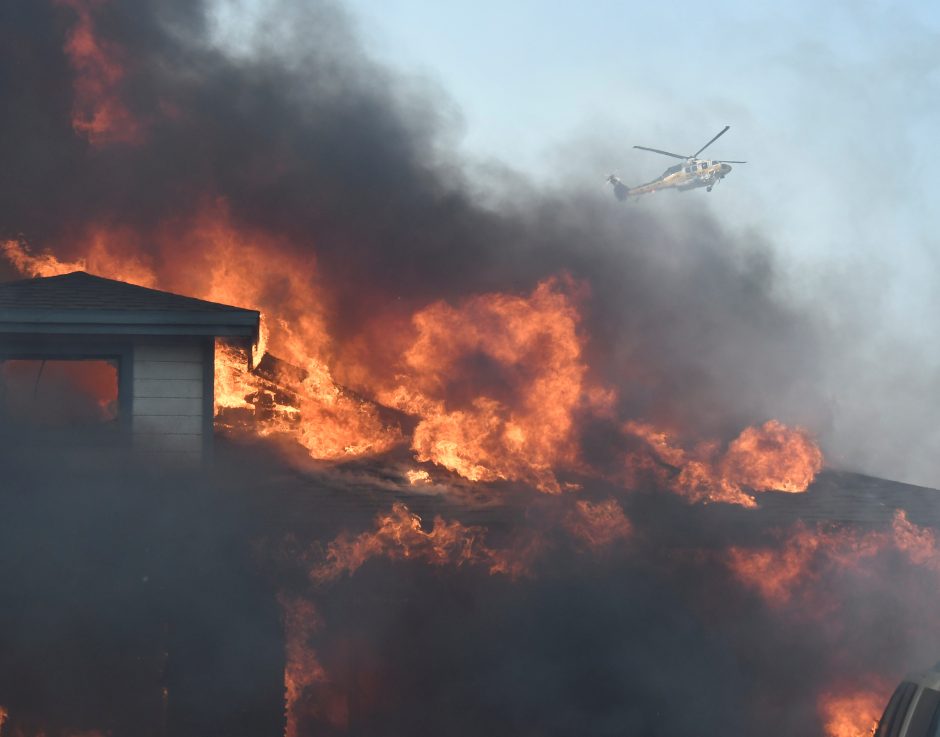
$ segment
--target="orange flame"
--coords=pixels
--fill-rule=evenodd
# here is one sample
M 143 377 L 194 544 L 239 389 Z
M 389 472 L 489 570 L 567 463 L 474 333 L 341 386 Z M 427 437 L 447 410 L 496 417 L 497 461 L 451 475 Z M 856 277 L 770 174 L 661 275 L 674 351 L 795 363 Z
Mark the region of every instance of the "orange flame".
M 87 138 L 92 145 L 99 146 L 116 143 L 137 144 L 143 139 L 142 127 L 120 98 L 121 85 L 125 76 L 123 64 L 123 52 L 118 46 L 97 37 L 93 15 L 96 10 L 105 4 L 104 0 L 55 0 L 56 4 L 73 10 L 77 16 L 75 24 L 67 35 L 64 49 L 75 73 L 73 84 L 74 97 L 72 123 L 74 130 Z
M 752 492 L 770 491 L 805 492 L 821 469 L 823 461 L 822 452 L 802 428 L 790 428 L 775 420 L 769 420 L 759 427 L 748 427 L 730 443 L 724 453 L 720 453 L 720 446 L 713 442 L 698 443 L 691 451 L 683 448 L 665 432 L 645 423 L 630 421 L 624 425 L 623 432 L 644 442 L 648 451 L 628 455 L 628 470 L 633 479 L 642 474 L 650 475 L 679 494 L 694 502 L 723 502 L 749 507 L 757 506 Z
M 430 474 L 425 469 L 413 469 L 407 471 L 406 475 L 411 485 L 425 484 L 431 482 Z
M 194 217 L 166 221 L 144 237 L 130 229 L 113 226 L 90 227 L 70 246 L 82 256 L 66 262 L 47 252 L 35 256 L 21 241 L 1 243 L 2 252 L 24 275 L 49 276 L 79 269 L 134 283 L 261 310 L 261 335 L 250 360 L 238 351 L 220 344 L 216 354 L 216 414 L 221 427 L 260 435 L 291 437 L 315 459 L 340 459 L 386 452 L 403 440 L 400 430 L 381 418 L 378 406 L 337 385 L 328 362 L 333 352 L 314 258 L 283 239 L 251 228 L 235 227 L 224 199 L 206 203 Z M 579 467 L 577 428 L 579 415 L 610 413 L 616 393 L 588 382 L 575 297 L 579 287 L 567 279 L 548 279 L 528 295 L 481 294 L 453 306 L 439 301 L 413 315 L 414 339 L 403 351 L 396 378 L 375 390 L 380 402 L 419 417 L 411 442 L 417 461 L 437 464 L 473 481 L 519 480 L 551 494 L 570 486 L 557 481 L 557 470 Z M 700 443 L 688 451 L 662 430 L 640 422 L 627 422 L 623 431 L 645 442 L 647 450 L 628 459 L 633 473 L 645 473 L 693 501 L 720 501 L 755 507 L 753 491 L 804 491 L 822 465 L 822 454 L 805 432 L 772 420 L 757 428 L 748 428 L 721 453 L 718 443 Z M 175 255 L 183 242 L 189 256 L 184 265 Z M 266 347 L 282 360 L 263 363 Z
M 731 571 L 744 585 L 755 590 L 770 604 L 778 607 L 787 604 L 799 588 L 819 580 L 822 571 L 829 567 L 843 569 L 856 569 L 862 560 L 870 559 L 887 549 L 892 548 L 904 554 L 913 565 L 940 573 L 940 560 L 933 531 L 911 523 L 903 510 L 896 510 L 890 532 L 863 532 L 847 529 L 810 528 L 800 523 L 791 531 L 782 548 L 745 549 L 733 547 L 728 550 L 726 560 Z
M 779 491 L 797 493 L 806 491 L 823 465 L 822 452 L 802 428 L 789 428 L 775 420 L 769 420 L 759 428 L 753 427 L 746 428 L 730 445 L 721 463 L 723 476 L 736 485 L 746 487 L 756 491 Z
M 576 504 L 574 510 L 565 517 L 564 524 L 570 534 L 595 552 L 609 548 L 616 542 L 630 537 L 633 532 L 632 526 L 618 503 L 613 498 L 596 504 L 580 499 Z
M 458 522 L 447 522 L 436 516 L 431 532 L 425 532 L 422 527 L 421 518 L 408 510 L 407 506 L 401 503 L 395 503 L 390 512 L 376 517 L 376 532 L 365 532 L 353 538 L 343 533 L 328 545 L 327 562 L 311 571 L 311 578 L 318 583 L 334 580 L 344 574 L 352 574 L 371 558 L 381 556 L 393 559 L 421 559 L 433 565 L 441 566 L 450 564 L 458 566 L 479 559 L 483 549 L 477 544 L 481 528 L 465 527 Z
M 311 637 L 323 627 L 322 619 L 312 603 L 302 598 L 279 595 L 278 599 L 283 613 L 286 646 L 285 687 L 286 737 L 300 737 L 304 717 L 313 717 L 344 730 L 348 724 L 348 703 L 329 687 L 330 679 L 311 644 Z
M 826 692 L 818 699 L 818 710 L 823 723 L 826 737 L 871 737 L 877 729 L 877 724 L 889 691 L 863 689 L 849 692 Z
M 788 539 L 782 549 L 771 549 L 749 550 L 733 547 L 727 551 L 727 562 L 734 575 L 749 587 L 757 590 L 769 604 L 781 606 L 788 602 L 797 586 L 811 577 L 810 565 L 822 544 L 832 544 L 831 538 L 826 538 L 817 531 L 811 530 L 800 524 Z
M 417 336 L 404 355 L 403 372 L 397 378 L 397 385 L 378 394 L 381 402 L 421 417 L 411 444 L 419 461 L 432 461 L 472 481 L 523 480 L 548 493 L 561 492 L 554 470 L 575 462 L 574 414 L 584 405 L 587 391 L 581 339 L 578 334 L 579 315 L 565 287 L 571 287 L 553 278 L 539 284 L 531 295 L 483 294 L 467 299 L 455 307 L 443 302 L 432 304 L 412 317 Z M 487 386 L 473 386 L 481 374 L 493 379 Z
M 310 579 L 319 585 L 335 580 L 344 574 L 351 575 L 369 560 L 376 557 L 384 557 L 394 560 L 420 560 L 435 566 L 460 566 L 471 563 L 488 565 L 491 574 L 501 573 L 515 578 L 527 572 L 525 556 L 488 548 L 483 542 L 484 531 L 481 527 L 465 526 L 457 521 L 446 521 L 439 516 L 435 517 L 432 529 L 428 532 L 423 529 L 421 518 L 400 502 L 394 504 L 390 512 L 377 515 L 375 523 L 376 530 L 352 536 L 344 532 L 328 545 L 325 562 L 311 570 Z M 526 549 L 526 555 L 532 554 L 531 549 Z
M 262 436 L 281 435 L 291 437 L 317 459 L 336 459 L 383 452 L 402 441 L 398 428 L 385 426 L 373 405 L 337 386 L 323 357 L 329 354 L 330 341 L 313 276 L 313 257 L 297 256 L 287 245 L 259 232 L 234 228 L 224 202 L 214 202 L 192 220 L 168 223 L 145 239 L 126 228 L 92 227 L 78 243 L 84 257 L 64 262 L 47 252 L 34 256 L 22 242 L 8 241 L 0 244 L 4 256 L 25 276 L 51 276 L 85 269 L 102 276 L 191 295 L 207 300 L 252 307 L 276 316 L 272 324 L 265 320 L 253 361 L 256 365 L 266 344 L 292 366 L 290 378 L 280 370 L 266 379 L 248 371 L 248 360 L 233 349 L 219 349 L 216 358 L 216 411 L 231 407 L 247 411 L 251 421 L 241 425 Z M 152 256 L 144 256 L 149 246 L 158 253 L 173 254 L 182 242 L 188 244 L 194 256 L 180 269 L 174 259 L 158 270 Z M 277 382 L 289 382 L 293 395 L 288 403 L 274 399 Z
M 92 232 L 88 237 L 84 251 L 86 255 L 72 261 L 61 260 L 48 251 L 34 255 L 25 243 L 11 240 L 0 242 L 0 253 L 19 271 L 26 277 L 41 277 L 56 276 L 78 271 L 85 271 L 110 278 L 152 288 L 156 286 L 157 279 L 152 269 L 141 259 L 132 253 L 122 253 L 110 250 L 112 245 L 131 235 L 127 230 L 118 229 L 108 232 Z
M 924 567 L 934 571 L 940 571 L 940 556 L 938 552 L 935 533 L 931 529 L 915 525 L 908 520 L 906 514 L 903 510 L 898 510 L 895 514 L 892 524 L 892 531 L 893 541 L 898 550 L 906 554 L 912 564 Z

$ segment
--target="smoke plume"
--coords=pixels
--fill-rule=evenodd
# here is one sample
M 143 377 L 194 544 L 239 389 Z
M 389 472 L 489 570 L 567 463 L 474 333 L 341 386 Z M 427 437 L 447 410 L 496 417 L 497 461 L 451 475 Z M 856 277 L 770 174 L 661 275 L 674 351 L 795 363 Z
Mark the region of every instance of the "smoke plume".
M 122 260 L 122 275 L 194 293 L 218 264 L 206 220 L 224 219 L 229 230 L 258 246 L 260 254 L 234 248 L 227 256 L 234 271 L 248 259 L 265 312 L 292 314 L 282 298 L 287 285 L 284 266 L 314 291 L 325 338 L 317 349 L 340 381 L 370 396 L 381 390 L 398 360 L 396 336 L 409 330 L 410 315 L 436 301 L 454 303 L 480 293 L 528 293 L 543 280 L 565 276 L 580 285 L 581 332 L 592 380 L 618 388 L 617 413 L 651 420 L 695 436 L 732 437 L 745 426 L 773 417 L 824 431 L 829 418 L 816 386 L 818 336 L 809 318 L 774 299 L 775 271 L 769 247 L 756 237 L 744 243 L 699 208 L 680 203 L 668 222 L 642 209 L 617 206 L 606 190 L 520 185 L 498 201 L 479 195 L 479 183 L 468 180 L 464 163 L 452 151 L 452 103 L 437 90 L 384 69 L 364 54 L 342 10 L 329 3 L 282 3 L 256 45 L 238 54 L 217 43 L 207 3 L 69 1 L 44 3 L 9 2 L 2 10 L 0 85 L 8 112 L 1 123 L 0 236 L 26 239 L 35 252 L 50 249 L 63 261 L 85 257 L 90 270 L 104 261 Z

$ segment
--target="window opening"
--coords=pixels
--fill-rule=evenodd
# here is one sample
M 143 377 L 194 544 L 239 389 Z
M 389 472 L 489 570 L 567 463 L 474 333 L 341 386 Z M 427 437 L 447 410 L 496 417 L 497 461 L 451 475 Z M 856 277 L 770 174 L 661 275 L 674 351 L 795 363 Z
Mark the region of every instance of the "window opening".
M 64 360 L 54 359 L 9 359 L 0 361 L 0 412 L 6 419 L 36 427 L 64 428 L 105 425 L 117 422 L 119 413 L 118 390 L 118 368 L 116 360 L 98 359 Z

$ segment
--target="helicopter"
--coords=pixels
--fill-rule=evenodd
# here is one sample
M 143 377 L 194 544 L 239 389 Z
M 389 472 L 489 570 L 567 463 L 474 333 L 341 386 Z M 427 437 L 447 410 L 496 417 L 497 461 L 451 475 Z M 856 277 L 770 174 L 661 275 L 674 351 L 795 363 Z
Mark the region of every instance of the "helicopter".
M 634 148 L 652 152 L 683 160 L 683 163 L 669 167 L 660 177 L 647 183 L 632 187 L 628 187 L 614 174 L 609 175 L 606 181 L 613 185 L 615 196 L 622 201 L 629 197 L 652 193 L 662 189 L 674 188 L 682 191 L 702 187 L 708 192 L 732 170 L 731 164 L 742 164 L 748 162 L 729 160 L 707 160 L 697 158 L 701 153 L 729 130 L 731 126 L 725 126 L 722 130 L 691 156 L 685 156 L 662 150 L 643 146 L 634 146 Z

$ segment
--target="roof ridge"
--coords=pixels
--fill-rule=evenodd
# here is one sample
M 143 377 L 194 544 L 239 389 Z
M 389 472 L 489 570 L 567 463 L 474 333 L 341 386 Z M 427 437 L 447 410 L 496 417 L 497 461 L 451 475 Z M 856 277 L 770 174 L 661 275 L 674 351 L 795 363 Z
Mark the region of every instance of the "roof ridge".
M 158 300 L 164 302 L 163 309 L 168 309 L 167 302 L 176 302 L 178 307 L 186 306 L 190 309 L 209 308 L 213 311 L 232 311 L 259 312 L 254 309 L 235 306 L 178 293 L 93 274 L 82 269 L 62 274 L 35 277 L 0 283 L 0 297 L 5 296 L 12 298 L 14 292 L 19 292 L 25 297 L 25 292 L 31 292 L 33 297 L 39 297 L 44 294 L 65 297 L 63 293 L 69 282 L 101 285 L 102 289 L 97 296 L 102 299 L 106 297 L 115 298 L 134 294 L 140 299 Z M 114 305 L 111 309 L 140 309 L 140 306 L 126 306 Z M 110 309 L 107 305 L 98 305 L 97 309 Z M 93 306 L 74 304 L 74 308 L 89 307 Z M 149 309 L 161 309 L 158 305 Z M 0 299 L 0 303 L 8 300 Z

